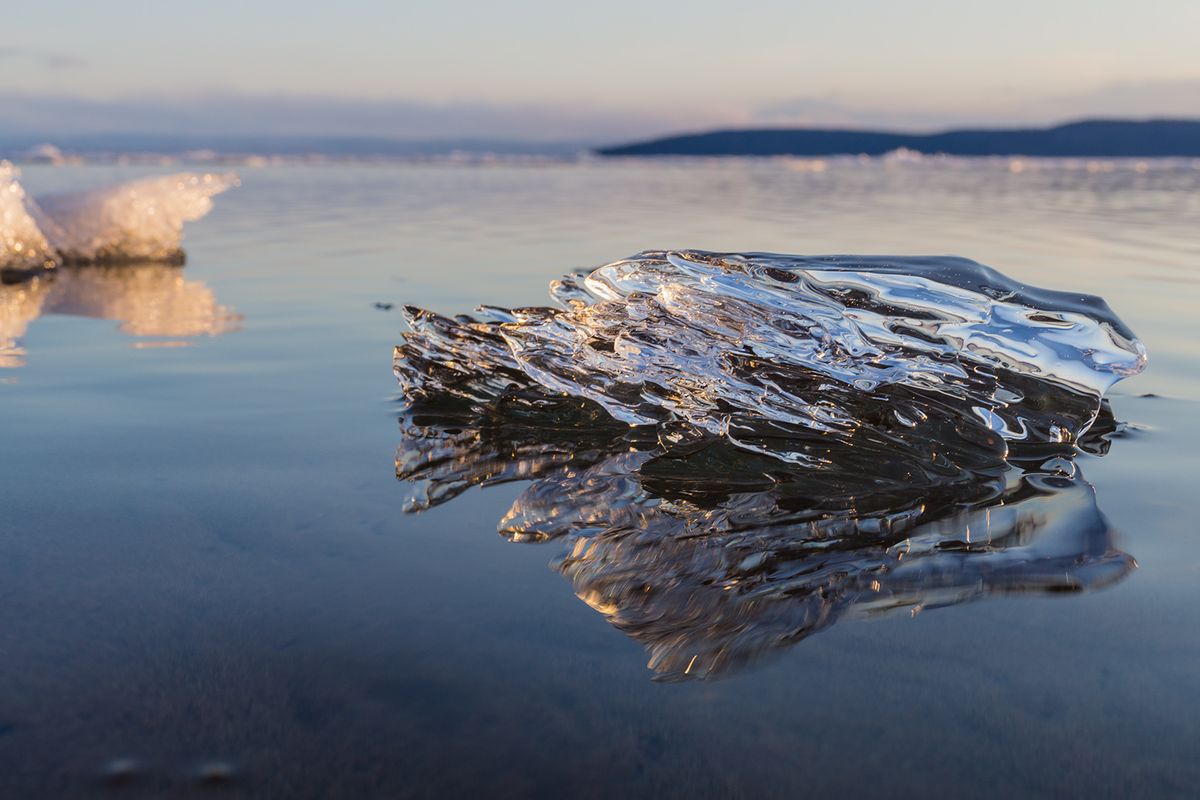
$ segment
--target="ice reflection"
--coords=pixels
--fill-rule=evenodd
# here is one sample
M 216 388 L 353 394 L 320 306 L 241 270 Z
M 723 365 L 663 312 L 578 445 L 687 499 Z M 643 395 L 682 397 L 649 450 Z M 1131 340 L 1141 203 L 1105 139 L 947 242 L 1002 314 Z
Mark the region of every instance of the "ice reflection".
M 414 403 L 401 417 L 402 441 L 396 456 L 396 476 L 411 486 L 407 510 L 419 512 L 455 497 L 468 488 L 512 481 L 530 482 L 499 523 L 500 533 L 514 542 L 560 541 L 562 549 L 551 565 L 570 582 L 578 597 L 647 649 L 656 679 L 701 679 L 730 673 L 840 621 L 902 609 L 912 612 L 999 595 L 1074 592 L 1104 587 L 1122 579 L 1136 564 L 1115 546 L 1113 533 L 1075 461 L 1076 447 L 1053 444 L 978 465 L 959 478 L 920 483 L 893 479 L 898 467 L 844 448 L 832 470 L 805 470 L 716 441 L 700 441 L 695 449 L 661 445 L 662 431 L 616 423 L 597 405 L 574 399 L 511 395 L 489 406 L 444 399 Z M 1102 454 L 1116 429 L 1108 405 L 1080 447 Z
M 22 341 L 30 324 L 43 315 L 60 314 L 117 320 L 122 333 L 145 338 L 135 346 L 180 346 L 195 337 L 218 335 L 238 330 L 242 317 L 232 309 L 219 303 L 212 290 L 203 283 L 184 279 L 181 267 L 148 262 L 107 266 L 63 266 L 19 283 L 0 285 L 0 367 L 19 367 L 25 365 L 26 355 Z

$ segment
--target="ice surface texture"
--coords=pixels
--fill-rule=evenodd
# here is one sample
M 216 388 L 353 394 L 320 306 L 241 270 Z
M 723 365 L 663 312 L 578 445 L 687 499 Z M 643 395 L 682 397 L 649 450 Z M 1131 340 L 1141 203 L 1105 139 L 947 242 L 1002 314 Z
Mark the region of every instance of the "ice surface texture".
M 0 270 L 30 270 L 53 265 L 58 258 L 34 216 L 35 206 L 17 180 L 18 174 L 15 168 L 7 162 L 0 161 Z
M 1013 443 L 1073 442 L 1093 423 L 1106 388 L 1145 366 L 1144 348 L 1098 297 L 1031 289 L 970 260 L 952 258 L 811 257 L 683 252 L 648 252 L 552 283 L 551 293 L 563 308 L 482 309 L 480 318 L 445 318 L 417 309 L 406 309 L 412 331 L 395 353 L 395 370 L 407 397 L 454 394 L 483 399 L 520 388 L 587 398 L 626 424 L 658 426 L 664 445 L 690 446 L 711 436 L 793 463 L 818 468 L 831 465 L 829 446 L 837 441 L 890 458 L 900 452 L 940 473 L 955 473 L 982 452 L 1004 452 Z
M 84 263 L 130 261 L 178 261 L 181 257 L 182 224 L 203 217 L 212 207 L 212 197 L 238 184 L 236 175 L 182 173 L 174 175 L 148 178 L 101 189 L 29 199 L 19 181 L 17 171 L 8 163 L 0 161 L 0 270 L 8 272 L 34 270 L 63 263 Z
M 976 263 L 958 258 L 811 257 L 650 251 L 551 284 L 558 308 L 480 309 L 477 316 L 450 318 L 406 308 L 412 330 L 395 352 L 394 368 L 406 398 L 396 476 L 412 485 L 408 509 L 423 511 L 475 485 L 532 480 L 499 525 L 512 541 L 562 540 L 567 550 L 555 563 L 579 597 L 647 647 L 659 678 L 680 679 L 721 675 L 850 615 L 899 608 L 919 609 L 1015 591 L 1072 591 L 1108 585 L 1132 569 L 1074 463 L 1079 447 L 1101 452 L 1115 428 L 1102 396 L 1115 381 L 1142 370 L 1147 357 L 1141 344 L 1099 298 L 1033 289 Z

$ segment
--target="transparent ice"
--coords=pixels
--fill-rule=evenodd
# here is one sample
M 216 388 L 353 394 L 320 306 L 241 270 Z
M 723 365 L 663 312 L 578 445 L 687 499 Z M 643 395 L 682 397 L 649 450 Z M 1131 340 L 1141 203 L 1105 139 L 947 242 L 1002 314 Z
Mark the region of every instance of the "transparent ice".
M 954 470 L 980 450 L 1006 450 L 1012 444 L 1075 442 L 1095 420 L 1104 392 L 1115 382 L 1144 368 L 1145 348 L 1098 297 L 1026 287 L 970 260 L 946 257 L 827 257 L 651 251 L 553 282 L 550 292 L 561 306 L 514 309 L 480 308 L 479 317 L 446 318 L 415 308 L 405 309 L 412 331 L 395 353 L 395 372 L 407 397 L 446 393 L 482 398 L 521 388 L 589 399 L 629 425 L 657 425 L 665 445 L 691 446 L 711 436 L 794 463 L 819 468 L 830 463 L 829 445 L 837 441 L 889 456 L 902 449 L 937 470 Z
M 410 486 L 407 511 L 424 511 L 476 486 L 524 480 L 529 483 L 499 523 L 499 533 L 514 542 L 560 541 L 565 549 L 553 563 L 581 600 L 646 647 L 659 680 L 700 679 L 727 674 L 846 618 L 901 609 L 916 611 L 1003 594 L 1081 591 L 1111 585 L 1137 566 L 1120 548 L 1074 460 L 1080 449 L 1101 455 L 1121 431 L 1103 397 L 1111 384 L 1144 368 L 1145 348 L 1098 297 L 1025 287 L 972 260 L 944 257 L 797 256 L 653 251 L 555 281 L 550 288 L 558 307 L 480 308 L 475 316 L 446 317 L 411 307 L 405 311 L 412 330 L 395 352 L 394 367 L 405 397 L 395 475 Z

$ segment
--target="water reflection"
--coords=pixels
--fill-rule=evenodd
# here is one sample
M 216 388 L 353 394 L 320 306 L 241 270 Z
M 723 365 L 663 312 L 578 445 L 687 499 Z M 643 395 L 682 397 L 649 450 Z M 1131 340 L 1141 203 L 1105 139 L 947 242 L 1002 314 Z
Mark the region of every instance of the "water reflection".
M 26 354 L 21 342 L 30 324 L 48 313 L 117 320 L 121 331 L 132 336 L 156 340 L 138 342 L 135 346 L 181 346 L 193 337 L 219 335 L 237 330 L 243 318 L 232 309 L 218 303 L 213 291 L 201 282 L 185 280 L 180 266 L 148 262 L 107 266 L 63 266 L 19 283 L 0 285 L 0 368 L 24 366 Z
M 1136 567 L 1132 558 L 1115 547 L 1113 533 L 1073 458 L 1075 448 L 1046 446 L 977 466 L 967 477 L 922 486 L 891 479 L 896 465 L 871 466 L 846 449 L 843 470 L 805 471 L 707 439 L 690 450 L 673 441 L 665 449 L 656 430 L 617 424 L 595 404 L 543 396 L 509 397 L 487 407 L 443 399 L 414 403 L 401 416 L 402 442 L 397 452 L 396 475 L 411 486 L 406 511 L 421 511 L 451 499 L 468 488 L 512 481 L 530 482 L 499 523 L 500 534 L 515 542 L 562 541 L 563 549 L 551 566 L 570 581 L 577 596 L 649 651 L 649 666 L 661 680 L 701 679 L 730 673 L 842 620 L 904 609 L 915 612 L 996 595 L 1074 592 L 1111 585 Z M 1081 447 L 1103 454 L 1116 428 L 1107 406 Z

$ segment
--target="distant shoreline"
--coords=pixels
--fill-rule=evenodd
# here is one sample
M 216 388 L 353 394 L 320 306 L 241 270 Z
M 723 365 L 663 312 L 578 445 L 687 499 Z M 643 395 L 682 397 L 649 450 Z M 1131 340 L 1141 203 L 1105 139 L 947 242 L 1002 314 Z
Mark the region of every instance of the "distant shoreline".
M 257 167 L 291 164 L 428 163 L 463 165 L 577 163 L 604 161 L 609 156 L 700 158 L 726 157 L 874 158 L 896 153 L 986 158 L 1139 159 L 1200 158 L 1200 120 L 1159 120 L 1145 121 L 1091 120 L 1045 128 L 952 130 L 933 133 L 818 128 L 725 130 L 672 136 L 607 147 L 596 142 L 471 139 L 416 140 L 363 137 L 311 137 L 228 135 L 218 136 L 129 133 L 46 135 L 0 133 L 0 159 L 28 165 L 114 164 L 164 167 L 175 164 Z
M 966 129 L 929 133 L 915 133 L 874 130 L 797 128 L 723 130 L 673 136 L 597 149 L 593 152 L 605 156 L 792 156 L 881 155 L 898 150 L 959 156 L 1093 157 L 1200 157 L 1200 120 L 1165 119 L 1142 121 L 1116 120 L 1087 120 L 1043 128 L 1001 129 Z

